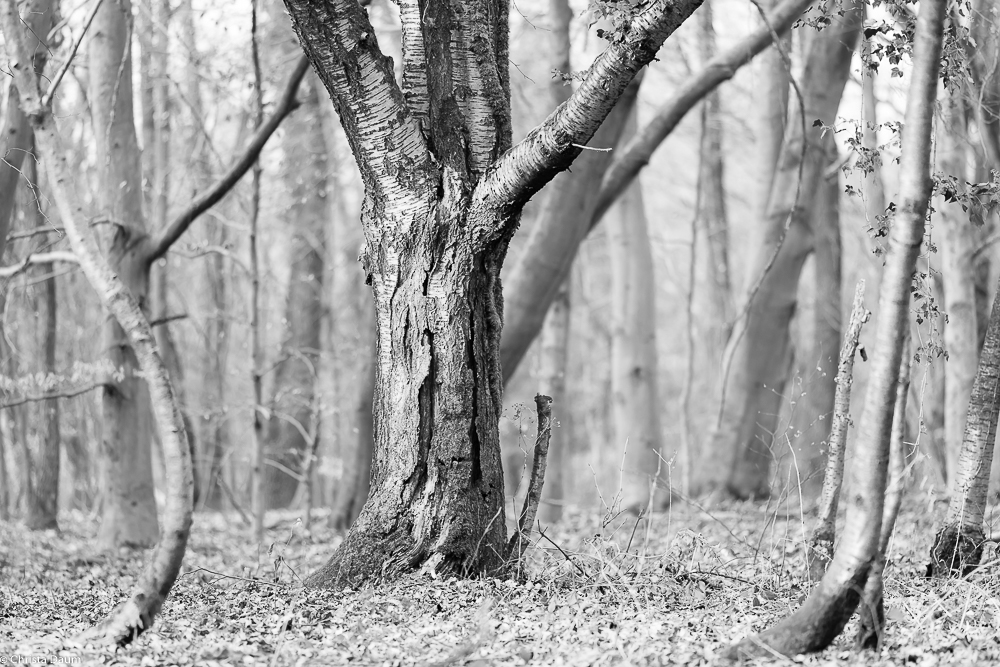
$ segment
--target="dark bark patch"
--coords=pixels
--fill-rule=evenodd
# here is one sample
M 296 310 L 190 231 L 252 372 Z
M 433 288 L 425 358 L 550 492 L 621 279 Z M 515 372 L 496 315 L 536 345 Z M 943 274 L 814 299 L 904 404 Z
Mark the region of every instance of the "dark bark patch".
M 954 524 L 946 526 L 939 531 L 932 548 L 926 574 L 928 577 L 967 576 L 975 570 L 981 560 L 985 538 L 982 528 L 975 528 Z

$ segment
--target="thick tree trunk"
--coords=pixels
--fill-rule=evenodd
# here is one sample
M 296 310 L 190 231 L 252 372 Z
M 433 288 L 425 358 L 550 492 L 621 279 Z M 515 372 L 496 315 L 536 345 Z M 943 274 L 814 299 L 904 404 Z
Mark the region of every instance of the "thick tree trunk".
M 941 274 L 944 285 L 944 308 L 948 319 L 944 326 L 944 347 L 948 356 L 945 363 L 944 432 L 946 466 L 944 477 L 950 487 L 958 468 L 958 461 L 963 445 L 967 409 L 976 373 L 979 352 L 975 292 L 976 278 L 973 258 L 976 230 L 968 215 L 959 203 L 950 203 L 940 197 L 935 204 L 942 233 L 939 240 L 941 251 Z M 955 176 L 959 189 L 964 188 L 968 175 L 964 145 L 968 141 L 965 117 L 965 104 L 960 93 L 951 94 L 945 103 L 937 152 L 940 160 L 940 169 L 947 176 Z
M 831 13 L 832 24 L 813 37 L 802 85 L 804 109 L 795 104 L 771 190 L 762 241 L 751 266 L 754 283 L 749 287 L 746 314 L 735 327 L 727 349 L 727 372 L 719 418 L 709 450 L 719 463 L 710 474 L 709 484 L 737 498 L 766 497 L 769 493 L 772 446 L 792 357 L 789 325 L 796 308 L 797 286 L 804 262 L 814 246 L 809 220 L 830 156 L 824 129 L 812 123 L 817 119 L 828 126 L 834 123 L 861 24 L 862 6 L 846 0 L 842 16 Z
M 669 501 L 670 471 L 674 464 L 673 453 L 662 450 L 656 340 L 655 293 L 656 282 L 653 273 L 653 261 L 640 182 L 635 182 L 611 210 L 606 220 L 611 262 L 612 319 L 611 324 L 611 422 L 613 437 L 609 448 L 614 454 L 612 461 L 604 460 L 619 470 L 620 487 L 616 493 L 622 509 L 638 512 L 661 508 Z M 634 109 L 625 130 L 626 137 L 636 130 L 636 115 Z M 668 484 L 668 492 L 654 495 L 660 479 Z
M 967 574 L 978 565 L 982 554 L 985 538 L 983 526 L 1000 406 L 997 396 L 1000 391 L 1000 299 L 995 297 L 986 337 L 973 386 L 956 474 L 951 484 L 952 493 L 945 523 L 939 531 L 931 551 L 930 574 L 949 575 Z
M 299 480 L 284 471 L 302 472 L 307 445 L 306 437 L 319 417 L 315 403 L 321 348 L 321 326 L 325 311 L 324 284 L 325 230 L 328 208 L 327 197 L 338 195 L 328 189 L 326 147 L 319 116 L 318 80 L 310 76 L 302 107 L 295 116 L 287 121 L 282 143 L 286 161 L 285 184 L 291 200 L 286 221 L 289 227 L 291 270 L 285 316 L 287 331 L 274 381 L 274 395 L 271 403 L 272 415 L 267 427 L 268 457 L 279 463 L 281 467 L 267 465 L 266 470 L 269 508 L 287 507 L 295 496 Z
M 109 253 L 109 263 L 145 312 L 150 267 L 143 253 L 145 236 L 142 202 L 140 155 L 136 138 L 132 101 L 132 78 L 130 37 L 131 2 L 103 3 L 92 25 L 89 49 L 90 91 L 98 170 L 100 175 L 102 204 L 115 225 Z M 109 318 L 104 330 L 104 346 L 113 365 L 122 370 L 124 377 L 118 385 L 104 390 L 103 407 L 102 474 L 105 481 L 104 509 L 98 539 L 104 547 L 130 546 L 151 546 L 158 537 L 158 524 L 152 473 L 148 391 L 145 383 L 137 375 L 138 363 L 125 333 L 115 318 Z
M 460 225 L 439 227 L 444 238 L 411 235 L 406 256 L 384 241 L 381 248 L 368 247 L 364 259 L 375 288 L 378 347 L 374 413 L 376 446 L 371 495 L 340 549 L 329 563 L 307 580 L 307 585 L 340 586 L 408 571 L 426 562 L 436 571 L 458 574 L 500 571 L 505 554 L 503 483 L 497 425 L 502 408 L 499 364 L 500 302 L 499 272 L 508 240 L 501 239 L 475 254 Z M 441 214 L 462 216 L 461 203 L 446 200 L 437 205 Z M 425 225 L 444 224 L 428 211 Z M 446 248 L 445 258 L 435 255 Z
M 803 605 L 793 614 L 758 636 L 748 638 L 730 648 L 724 656 L 732 661 L 750 656 L 795 655 L 824 649 L 839 635 L 857 606 L 880 544 L 891 432 L 900 364 L 909 320 L 910 290 L 924 231 L 924 221 L 931 190 L 930 166 L 931 134 L 946 5 L 944 0 L 926 0 L 921 4 L 915 35 L 912 81 L 907 101 L 900 173 L 900 204 L 892 227 L 880 294 L 876 337 L 864 409 L 859 426 L 844 535 L 831 567 Z

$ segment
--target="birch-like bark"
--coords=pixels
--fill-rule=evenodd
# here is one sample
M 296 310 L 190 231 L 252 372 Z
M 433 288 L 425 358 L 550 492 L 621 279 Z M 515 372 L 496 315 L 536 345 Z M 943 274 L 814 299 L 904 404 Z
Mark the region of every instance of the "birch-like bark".
M 826 575 L 798 610 L 772 628 L 737 643 L 724 656 L 732 661 L 752 656 L 795 655 L 824 649 L 839 635 L 858 604 L 880 543 L 893 415 L 899 371 L 909 319 L 910 290 L 924 231 L 924 221 L 931 191 L 930 160 L 933 111 L 937 88 L 946 4 L 945 0 L 926 0 L 921 4 L 915 33 L 912 76 L 906 107 L 897 213 L 891 232 L 880 293 L 876 334 L 865 404 L 859 426 L 855 458 L 851 467 L 851 496 L 848 502 L 844 536 Z
M 884 591 L 884 570 L 886 565 L 888 549 L 901 505 L 906 484 L 906 456 L 904 439 L 906 428 L 906 406 L 910 383 L 911 355 L 907 338 L 900 366 L 889 448 L 888 476 L 879 547 L 866 583 L 859 610 L 859 625 L 854 647 L 881 650 L 885 630 Z
M 935 203 L 936 219 L 942 233 L 935 236 L 941 250 L 941 273 L 944 289 L 944 310 L 948 317 L 944 327 L 944 346 L 948 357 L 944 364 L 945 382 L 944 410 L 945 480 L 950 486 L 958 470 L 958 462 L 963 443 L 967 411 L 978 364 L 979 345 L 975 294 L 976 280 L 973 254 L 976 243 L 976 229 L 967 212 L 957 203 L 949 203 L 940 196 Z M 954 91 L 945 101 L 941 120 L 937 152 L 941 172 L 957 179 L 958 187 L 963 189 L 969 178 L 964 146 L 967 141 L 966 106 L 963 100 L 965 91 Z
M 822 126 L 833 126 L 848 74 L 863 15 L 863 4 L 845 0 L 827 10 L 832 23 L 813 37 L 802 81 L 802 106 L 794 104 L 769 200 L 762 241 L 754 253 L 750 275 L 754 276 L 744 308 L 745 316 L 737 322 L 727 346 L 722 404 L 708 450 L 716 463 L 708 473 L 707 485 L 738 498 L 766 497 L 770 491 L 772 446 L 792 358 L 789 324 L 796 307 L 798 283 L 805 260 L 814 248 L 810 221 L 819 189 L 830 161 L 831 142 Z
M 139 304 L 102 255 L 95 240 L 86 231 L 83 204 L 75 189 L 77 175 L 54 121 L 50 108 L 42 106 L 39 79 L 30 67 L 30 56 L 15 0 L 4 0 L 0 7 L 0 20 L 22 106 L 32 123 L 39 159 L 46 172 L 55 202 L 72 248 L 79 258 L 82 271 L 105 305 L 126 333 L 150 393 L 156 423 L 163 446 L 167 484 L 163 517 L 163 533 L 149 563 L 140 576 L 127 601 L 117 607 L 99 629 L 103 639 L 124 646 L 150 627 L 179 572 L 191 524 L 193 484 L 192 469 L 183 421 L 166 369 L 159 354 L 151 328 Z
M 374 413 L 376 449 L 370 498 L 339 549 L 307 583 L 324 586 L 352 585 L 421 568 L 441 573 L 468 574 L 494 572 L 503 569 L 506 548 L 498 424 L 502 394 L 499 350 L 502 306 L 499 273 L 523 204 L 579 154 L 639 70 L 652 59 L 663 41 L 697 7 L 697 0 L 654 0 L 620 23 L 608 50 L 600 56 L 571 97 L 510 151 L 510 107 L 507 56 L 507 5 L 499 0 L 475 0 L 459 13 L 449 6 L 434 7 L 421 24 L 429 127 L 423 127 L 394 81 L 391 68 L 378 49 L 368 18 L 353 0 L 285 0 L 301 42 L 335 102 L 366 186 L 363 220 L 367 244 L 362 256 L 376 302 L 378 351 Z M 403 34 L 415 36 L 412 12 Z M 417 58 L 422 50 L 411 48 L 406 58 Z
M 944 524 L 938 532 L 932 549 L 928 573 L 946 576 L 966 575 L 978 565 L 982 555 L 985 539 L 983 524 L 1000 407 L 1000 300 L 995 298 L 968 409 L 963 442 L 958 461 L 957 473 L 951 484 L 952 494 L 949 500 L 949 508 Z
M 835 526 L 843 477 L 848 430 L 851 424 L 850 415 L 850 402 L 853 380 L 853 367 L 862 327 L 871 317 L 863 302 L 865 285 L 863 280 L 857 284 L 847 332 L 840 352 L 836 381 L 836 392 L 827 448 L 826 470 L 824 475 L 817 522 L 811 533 L 807 554 L 810 577 L 815 581 L 819 581 L 825 573 L 834 553 Z

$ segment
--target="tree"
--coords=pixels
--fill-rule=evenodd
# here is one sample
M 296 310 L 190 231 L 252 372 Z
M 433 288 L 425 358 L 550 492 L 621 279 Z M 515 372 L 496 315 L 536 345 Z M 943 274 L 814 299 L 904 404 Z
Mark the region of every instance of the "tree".
M 497 571 L 507 556 L 498 427 L 502 391 L 499 346 L 503 314 L 499 272 L 523 204 L 579 154 L 638 71 L 654 57 L 660 45 L 698 6 L 697 0 L 658 0 L 615 16 L 607 49 L 595 62 L 574 94 L 519 144 L 511 149 L 507 4 L 481 0 L 460 7 L 402 1 L 403 86 L 396 86 L 390 62 L 380 53 L 367 13 L 353 0 L 285 0 L 300 41 L 334 101 L 366 186 L 362 219 L 367 241 L 362 260 L 373 288 L 377 317 L 377 366 L 375 400 L 375 457 L 370 498 L 341 546 L 308 584 L 338 586 L 424 567 L 440 572 L 469 573 Z
M 921 4 L 914 37 L 912 78 L 907 99 L 901 161 L 898 205 L 892 227 L 880 291 L 876 337 L 865 403 L 859 425 L 844 532 L 842 541 L 825 576 L 798 610 L 768 630 L 740 642 L 725 652 L 725 657 L 733 661 L 749 656 L 792 655 L 821 650 L 830 644 L 843 629 L 858 604 L 880 547 L 891 436 L 900 366 L 909 322 L 910 289 L 923 237 L 925 217 L 931 192 L 930 163 L 933 109 L 936 96 L 946 2 L 942 0 L 926 0 Z
M 51 110 L 52 97 L 61 79 L 57 75 L 43 96 L 40 86 L 40 78 L 31 65 L 31 52 L 15 0 L 5 0 L 0 6 L 0 22 L 22 109 L 30 119 L 40 162 L 45 169 L 53 196 L 68 237 L 85 275 L 128 339 L 139 367 L 149 388 L 156 425 L 163 447 L 168 482 L 163 520 L 164 530 L 149 564 L 140 577 L 127 601 L 114 611 L 101 630 L 105 638 L 122 646 L 150 627 L 178 573 L 190 529 L 193 500 L 193 475 L 183 420 L 165 367 L 157 349 L 152 330 L 137 300 L 101 253 L 94 238 L 86 230 L 83 203 L 75 190 L 76 174 L 70 163 Z
M 708 450 L 719 464 L 713 466 L 707 483 L 738 498 L 764 497 L 769 494 L 773 439 L 776 433 L 785 384 L 792 368 L 792 351 L 789 326 L 795 310 L 797 289 L 804 262 L 814 249 L 811 218 L 830 157 L 830 140 L 826 135 L 834 124 L 862 22 L 863 4 L 850 0 L 831 5 L 826 16 L 831 22 L 812 38 L 801 86 L 801 98 L 793 104 L 761 229 L 766 229 L 753 256 L 751 274 L 754 278 L 749 287 L 741 319 L 736 324 L 727 347 L 722 405 Z

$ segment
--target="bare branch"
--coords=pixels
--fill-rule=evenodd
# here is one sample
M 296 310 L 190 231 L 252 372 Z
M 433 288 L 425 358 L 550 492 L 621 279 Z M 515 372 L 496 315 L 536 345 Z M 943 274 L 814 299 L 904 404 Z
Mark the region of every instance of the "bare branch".
M 653 153 L 683 118 L 690 109 L 720 84 L 728 80 L 743 66 L 773 43 L 773 33 L 786 31 L 811 3 L 811 0 L 786 0 L 768 15 L 764 25 L 736 44 L 712 58 L 699 73 L 687 79 L 668 101 L 660 107 L 651 121 L 644 127 L 619 151 L 605 174 L 591 226 L 595 226 L 614 202 L 624 191 L 635 177 L 648 163 Z
M 64 63 L 53 79 L 51 84 L 42 99 L 41 103 L 43 107 L 48 107 L 59 85 L 72 64 L 84 37 L 97 14 L 103 0 L 96 0 L 90 13 L 86 19 L 82 30 L 73 45 Z
M 259 128 L 241 156 L 219 180 L 178 215 L 151 243 L 147 256 L 147 261 L 152 262 L 162 257 L 200 215 L 220 201 L 250 169 L 257 160 L 264 146 L 285 118 L 299 106 L 296 96 L 299 86 L 309 66 L 309 60 L 303 56 L 298 61 L 287 83 L 281 98 L 270 118 Z
M 0 267 L 0 278 L 12 277 L 25 270 L 30 266 L 42 264 L 50 264 L 56 262 L 79 264 L 79 259 L 74 253 L 65 251 L 54 251 L 46 253 L 37 253 L 29 255 L 22 261 L 15 265 Z
M 9 401 L 0 402 L 0 409 L 11 408 L 31 402 L 63 398 L 72 398 L 96 389 L 108 387 L 114 387 L 116 384 L 109 380 L 96 380 L 71 389 L 66 389 L 57 391 L 34 393 L 25 393 L 20 398 Z
M 608 47 L 596 60 L 575 92 L 520 143 L 502 156 L 480 183 L 473 194 L 474 204 L 501 210 L 501 225 L 559 172 L 567 168 L 581 152 L 580 146 L 588 143 L 639 70 L 651 61 L 666 38 L 701 5 L 701 0 L 653 0 L 633 18 L 630 25 L 612 40 Z
M 512 535 L 508 544 L 508 558 L 519 560 L 527 547 L 531 529 L 541 497 L 551 433 L 551 397 L 539 394 L 535 398 L 537 413 L 537 435 L 529 484 L 518 523 L 517 531 Z

